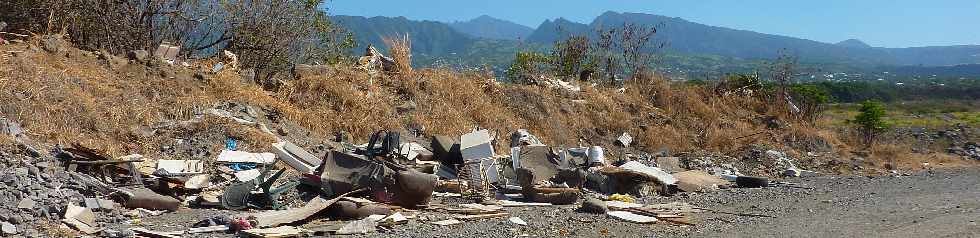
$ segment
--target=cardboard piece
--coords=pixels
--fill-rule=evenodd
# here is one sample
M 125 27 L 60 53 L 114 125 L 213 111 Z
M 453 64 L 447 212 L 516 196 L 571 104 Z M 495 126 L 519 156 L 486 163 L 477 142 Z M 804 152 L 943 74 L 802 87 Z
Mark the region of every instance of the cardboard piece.
M 223 150 L 218 156 L 216 161 L 222 163 L 248 163 L 267 164 L 271 164 L 275 162 L 276 158 L 276 154 L 270 153 L 254 153 L 239 151 Z
M 728 185 L 730 182 L 721 178 L 702 171 L 692 170 L 673 174 L 673 176 L 678 180 L 677 185 L 680 190 L 688 192 L 704 192 L 718 190 L 720 185 Z
M 157 160 L 157 170 L 162 169 L 173 175 L 200 174 L 204 172 L 204 163 L 200 160 Z
M 307 218 L 320 211 L 325 209 L 351 193 L 362 191 L 363 190 L 356 190 L 341 195 L 332 199 L 328 200 L 321 197 L 316 197 L 301 208 L 284 210 L 268 211 L 252 215 L 257 224 L 255 225 L 258 227 L 271 227 L 283 224 L 295 222 Z

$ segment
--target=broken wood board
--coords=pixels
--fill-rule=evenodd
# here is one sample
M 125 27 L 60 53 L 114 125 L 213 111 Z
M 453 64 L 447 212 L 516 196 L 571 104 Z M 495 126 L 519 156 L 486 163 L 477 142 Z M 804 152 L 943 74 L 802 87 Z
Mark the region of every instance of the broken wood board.
M 174 234 L 174 232 L 164 232 L 154 231 L 148 230 L 144 228 L 133 228 L 129 230 L 132 230 L 135 234 L 136 232 L 137 237 L 163 238 L 179 238 L 182 236 L 179 236 L 180 232 L 177 232 L 177 234 Z
M 486 205 L 474 203 L 470 203 L 468 204 L 462 204 L 459 206 L 466 208 L 480 210 L 488 212 L 494 212 L 503 209 L 503 207 L 502 206 L 494 205 Z
M 611 211 L 606 213 L 607 215 L 625 221 L 642 224 L 648 224 L 657 222 L 657 218 L 655 217 L 641 215 L 626 211 Z
M 542 206 L 552 206 L 554 205 L 550 203 L 530 202 L 524 202 L 505 200 L 500 200 L 499 199 L 498 204 L 504 207 L 521 207 Z
M 192 234 L 197 233 L 219 232 L 221 232 L 226 231 L 230 229 L 228 226 L 224 225 L 216 225 L 218 226 L 199 227 L 189 228 L 187 232 Z
M 289 226 L 278 226 L 280 227 L 268 228 L 256 228 L 243 231 L 242 232 L 250 237 L 267 238 L 274 238 L 297 237 L 303 237 L 307 234 L 312 232 L 306 229 Z
M 443 220 L 432 222 L 432 224 L 443 226 L 449 226 L 451 225 L 462 224 L 463 222 L 456 219 L 446 219 L 448 220 Z
M 494 218 L 505 217 L 511 215 L 508 213 L 494 213 L 490 214 L 486 214 L 470 215 L 457 216 L 456 219 L 463 220 L 477 220 L 481 219 Z
M 359 189 L 341 195 L 335 198 L 328 200 L 321 197 L 316 197 L 301 208 L 264 212 L 253 215 L 257 224 L 256 227 L 270 227 L 294 222 L 305 219 L 330 206 L 349 194 L 363 191 L 363 189 Z

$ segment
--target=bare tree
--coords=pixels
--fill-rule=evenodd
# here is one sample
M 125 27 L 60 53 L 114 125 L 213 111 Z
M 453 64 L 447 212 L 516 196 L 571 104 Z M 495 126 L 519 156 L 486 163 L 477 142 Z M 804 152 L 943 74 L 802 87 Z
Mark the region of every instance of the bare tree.
M 657 33 L 658 26 L 645 26 L 627 22 L 623 26 L 620 32 L 619 44 L 622 51 L 623 62 L 625 67 L 626 72 L 634 76 L 641 73 L 646 69 L 653 58 L 652 49 L 647 47 L 650 41 Z M 663 43 L 655 47 L 658 49 L 663 47 Z
M 331 24 L 325 12 L 320 9 L 326 0 L 104 0 L 11 0 L 0 2 L 0 13 L 11 16 L 12 28 L 41 34 L 56 33 L 66 33 L 77 47 L 93 50 L 106 50 L 115 54 L 121 54 L 131 50 L 151 49 L 165 40 L 182 45 L 182 55 L 187 56 L 208 56 L 217 53 L 219 49 L 228 49 L 238 54 L 244 67 L 251 67 L 269 77 L 276 72 L 285 72 L 292 64 L 310 62 L 330 63 L 345 60 L 346 48 L 353 45 L 352 36 Z

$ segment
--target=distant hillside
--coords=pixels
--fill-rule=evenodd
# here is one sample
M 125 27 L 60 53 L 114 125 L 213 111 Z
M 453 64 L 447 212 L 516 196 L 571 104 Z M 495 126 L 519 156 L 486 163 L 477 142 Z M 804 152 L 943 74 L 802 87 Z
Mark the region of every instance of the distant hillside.
M 476 40 L 472 37 L 457 31 L 445 23 L 433 21 L 416 21 L 401 17 L 373 17 L 369 18 L 357 16 L 342 16 L 331 16 L 337 24 L 353 32 L 359 47 L 358 52 L 368 43 L 384 49 L 383 37 L 408 34 L 412 42 L 413 54 L 420 56 L 440 56 L 460 52 L 470 46 Z
M 980 76 L 980 64 L 969 64 L 965 65 L 945 66 L 934 66 L 930 67 L 916 66 L 884 66 L 878 67 L 878 71 L 890 72 L 891 74 L 902 75 L 934 76 L 943 78 L 956 77 L 962 77 L 967 78 Z
M 484 15 L 468 21 L 454 22 L 449 24 L 452 28 L 460 32 L 476 37 L 489 39 L 512 40 L 516 40 L 525 38 L 535 30 L 529 27 L 508 21 L 495 18 L 485 15 Z
M 896 59 L 895 64 L 902 65 L 946 66 L 969 64 L 980 64 L 980 45 L 964 45 L 960 46 L 943 46 L 923 47 L 901 48 L 875 48 L 888 53 L 894 59 Z
M 843 47 L 852 48 L 871 48 L 873 47 L 869 45 L 864 42 L 857 39 L 849 39 L 836 43 L 835 45 Z
M 650 26 L 660 24 L 658 36 L 654 40 L 658 43 L 666 43 L 667 51 L 683 54 L 705 54 L 748 59 L 763 59 L 776 57 L 781 49 L 787 49 L 789 53 L 799 56 L 803 62 L 845 63 L 863 65 L 915 65 L 938 66 L 980 63 L 980 46 L 947 46 L 908 48 L 874 48 L 858 40 L 849 40 L 836 44 L 832 44 L 810 40 L 706 25 L 692 22 L 683 19 L 649 14 L 607 12 L 596 18 L 590 25 L 568 21 L 560 18 L 554 21 L 545 21 L 528 39 L 533 42 L 542 43 L 550 43 L 567 35 L 592 35 L 593 29 L 619 27 L 628 22 Z M 561 33 L 556 29 L 562 27 Z
M 788 49 L 790 53 L 798 55 L 802 60 L 818 62 L 828 62 L 845 61 L 853 63 L 870 64 L 888 63 L 888 54 L 871 50 L 850 49 L 816 41 L 795 38 L 706 25 L 687 21 L 683 19 L 647 14 L 606 12 L 594 20 L 591 24 L 569 23 L 563 21 L 559 24 L 547 21 L 528 39 L 542 43 L 559 39 L 559 33 L 553 27 L 558 26 L 566 26 L 568 30 L 560 34 L 591 34 L 592 29 L 621 27 L 626 22 L 650 26 L 659 25 L 658 34 L 654 39 L 658 43 L 666 43 L 667 51 L 684 54 L 707 54 L 740 58 L 775 58 L 781 49 Z
M 529 42 L 533 42 L 547 44 L 551 44 L 560 39 L 567 38 L 568 36 L 581 35 L 588 35 L 595 31 L 588 25 L 569 21 L 563 18 L 559 18 L 553 21 L 549 20 L 544 21 L 527 39 Z
M 667 47 L 656 52 L 664 58 L 657 66 L 680 75 L 732 72 L 725 70 L 748 71 L 758 70 L 763 61 L 777 57 L 781 49 L 787 49 L 789 53 L 798 56 L 801 62 L 809 64 L 818 71 L 851 72 L 855 69 L 872 70 L 881 66 L 903 66 L 934 67 L 938 70 L 955 68 L 941 66 L 980 64 L 980 46 L 949 46 L 902 48 L 888 48 L 872 47 L 858 40 L 848 40 L 834 44 L 783 36 L 705 25 L 678 18 L 647 14 L 606 12 L 589 24 L 576 23 L 562 18 L 545 21 L 521 41 L 514 40 L 521 30 L 506 30 L 511 23 L 489 17 L 482 17 L 466 22 L 449 23 L 411 20 L 401 17 L 383 17 L 333 16 L 336 23 L 354 33 L 360 46 L 355 50 L 358 54 L 367 43 L 384 48 L 382 37 L 408 33 L 413 41 L 413 53 L 416 65 L 426 65 L 438 62 L 445 64 L 469 67 L 480 67 L 488 65 L 500 70 L 509 64 L 518 50 L 534 49 L 544 51 L 557 40 L 572 35 L 585 35 L 594 37 L 595 28 L 619 28 L 626 22 L 648 25 L 659 25 L 658 34 L 653 40 L 655 44 L 664 43 Z M 473 25 L 487 26 L 482 29 Z

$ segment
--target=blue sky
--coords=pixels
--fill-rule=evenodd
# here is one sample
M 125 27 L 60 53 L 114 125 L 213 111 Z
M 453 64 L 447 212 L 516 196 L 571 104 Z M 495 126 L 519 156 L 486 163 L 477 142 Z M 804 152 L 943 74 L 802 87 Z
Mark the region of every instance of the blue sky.
M 326 0 L 329 14 L 369 16 L 404 16 L 410 19 L 443 21 L 466 20 L 482 15 L 488 15 L 536 28 L 543 20 L 561 17 L 578 22 L 587 23 L 605 11 L 648 13 L 682 18 L 699 23 L 796 37 L 832 43 L 852 38 L 856 38 L 874 46 L 897 47 L 980 44 L 980 0 L 668 0 L 504 0 L 482 1 L 456 0 Z

